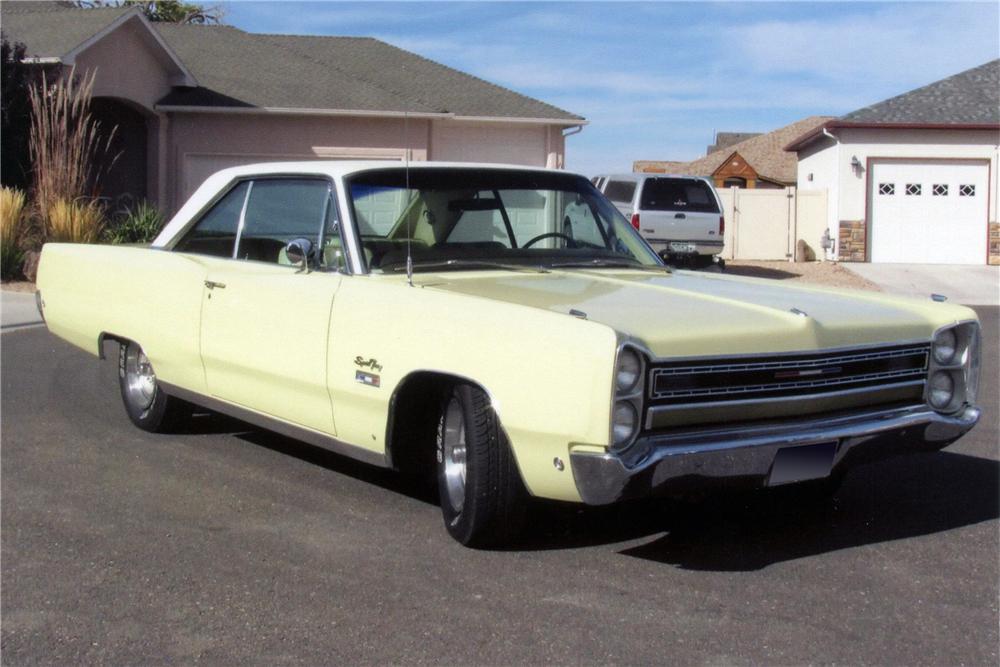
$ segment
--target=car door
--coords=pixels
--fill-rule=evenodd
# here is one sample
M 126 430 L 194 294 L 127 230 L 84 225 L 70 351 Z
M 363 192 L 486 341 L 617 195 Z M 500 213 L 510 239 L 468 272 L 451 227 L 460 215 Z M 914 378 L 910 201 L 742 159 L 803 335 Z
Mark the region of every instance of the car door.
M 337 269 L 340 245 L 336 203 L 329 180 L 312 178 L 253 179 L 248 184 L 235 245 L 234 258 L 211 263 L 204 288 L 201 334 L 201 352 L 207 388 L 212 396 L 297 425 L 328 434 L 336 434 L 326 376 L 332 303 L 342 278 Z M 300 238 L 311 240 L 316 252 L 308 270 L 291 263 L 285 250 L 287 242 Z

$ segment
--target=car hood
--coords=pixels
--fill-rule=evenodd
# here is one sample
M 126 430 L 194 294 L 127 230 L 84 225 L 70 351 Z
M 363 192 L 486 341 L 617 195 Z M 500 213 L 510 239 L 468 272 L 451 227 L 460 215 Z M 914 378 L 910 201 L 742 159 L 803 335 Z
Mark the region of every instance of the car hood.
M 965 307 L 920 300 L 892 297 L 880 293 L 830 289 L 778 281 L 689 272 L 658 273 L 646 271 L 556 270 L 548 273 L 446 273 L 420 277 L 419 283 L 425 288 L 518 304 L 574 316 L 614 328 L 619 334 L 645 346 L 657 357 L 766 353 L 844 347 L 908 340 L 928 340 L 938 326 L 975 316 Z

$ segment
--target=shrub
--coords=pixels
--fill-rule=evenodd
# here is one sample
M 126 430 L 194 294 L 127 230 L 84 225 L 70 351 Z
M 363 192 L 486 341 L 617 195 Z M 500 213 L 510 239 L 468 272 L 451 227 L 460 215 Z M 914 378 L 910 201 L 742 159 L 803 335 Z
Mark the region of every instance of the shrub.
M 98 200 L 76 200 L 58 199 L 45 209 L 42 216 L 46 240 L 50 242 L 77 243 L 96 243 L 100 237 L 104 224 L 104 218 L 102 206 Z
M 9 280 L 17 277 L 20 273 L 23 256 L 23 243 L 27 230 L 27 226 L 25 222 L 25 196 L 23 192 L 12 188 L 2 187 L 0 191 L 0 276 L 4 280 Z
M 155 206 L 144 199 L 132 207 L 123 209 L 119 218 L 106 229 L 105 240 L 111 244 L 150 243 L 161 230 L 165 221 L 163 216 Z

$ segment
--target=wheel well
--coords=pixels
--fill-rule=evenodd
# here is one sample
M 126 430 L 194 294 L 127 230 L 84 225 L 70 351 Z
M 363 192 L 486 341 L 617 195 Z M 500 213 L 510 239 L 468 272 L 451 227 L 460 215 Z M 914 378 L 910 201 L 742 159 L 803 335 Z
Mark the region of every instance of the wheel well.
M 122 345 L 127 344 L 131 340 L 119 335 L 107 332 L 101 332 L 98 337 L 97 345 L 98 351 L 98 357 L 102 360 L 106 359 L 106 356 L 104 352 L 104 343 L 107 341 L 114 341 Z
M 403 472 L 419 474 L 434 469 L 434 451 L 440 408 L 447 393 L 456 383 L 476 384 L 467 379 L 438 372 L 420 371 L 408 375 L 395 390 L 391 399 L 386 448 L 391 466 Z

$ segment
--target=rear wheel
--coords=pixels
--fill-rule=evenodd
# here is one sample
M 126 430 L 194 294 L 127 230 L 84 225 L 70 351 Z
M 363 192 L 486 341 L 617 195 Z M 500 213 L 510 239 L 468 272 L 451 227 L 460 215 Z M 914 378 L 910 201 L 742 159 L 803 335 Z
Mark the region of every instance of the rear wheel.
M 162 432 L 174 429 L 192 412 L 190 404 L 169 395 L 158 384 L 151 364 L 140 346 L 136 342 L 129 341 L 121 343 L 119 353 L 119 381 L 121 394 L 126 411 L 131 421 L 141 429 L 151 432 Z
M 481 389 L 462 383 L 445 394 L 438 425 L 436 455 L 439 493 L 444 522 L 450 535 L 464 545 L 474 547 L 495 547 L 507 545 L 516 538 L 522 528 L 527 502 L 527 496 L 509 446 L 487 396 Z

